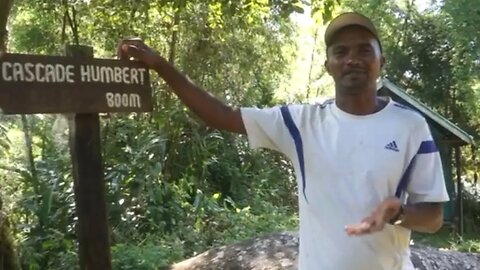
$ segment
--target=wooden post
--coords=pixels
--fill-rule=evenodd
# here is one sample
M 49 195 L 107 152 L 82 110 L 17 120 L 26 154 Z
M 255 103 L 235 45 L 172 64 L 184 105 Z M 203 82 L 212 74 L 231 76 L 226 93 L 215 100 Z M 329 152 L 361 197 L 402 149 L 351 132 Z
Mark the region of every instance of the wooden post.
M 476 150 L 477 150 L 474 144 L 471 145 L 472 159 L 473 163 L 475 168 L 479 168 L 480 167 L 480 163 L 477 162 L 476 155 Z M 478 171 L 474 171 L 473 180 L 474 185 L 474 189 L 475 195 L 478 195 Z
M 455 149 L 456 172 L 457 184 L 457 200 L 458 222 L 458 231 L 460 236 L 463 237 L 464 231 L 464 226 L 463 221 L 464 223 L 463 212 L 463 187 L 461 179 L 461 151 L 459 146 L 456 146 Z
M 87 114 L 75 114 L 70 125 L 70 142 L 73 172 L 74 182 L 74 188 L 76 207 L 76 212 L 78 217 L 77 232 L 79 244 L 79 254 L 80 266 L 82 270 L 109 270 L 112 268 L 111 263 L 111 257 L 105 195 L 105 185 L 103 175 L 103 167 L 101 154 L 100 133 L 99 116 L 95 113 L 89 113 Z M 93 58 L 93 50 L 91 47 L 75 46 L 66 46 L 66 52 L 67 56 L 72 56 L 79 59 L 89 59 Z

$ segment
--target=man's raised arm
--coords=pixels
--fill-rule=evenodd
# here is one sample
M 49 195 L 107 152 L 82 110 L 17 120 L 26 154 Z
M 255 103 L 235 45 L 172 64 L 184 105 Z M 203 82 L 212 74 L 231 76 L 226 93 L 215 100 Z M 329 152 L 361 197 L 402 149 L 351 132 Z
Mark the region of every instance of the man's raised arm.
M 239 109 L 231 107 L 227 105 L 206 91 L 196 85 L 186 76 L 180 72 L 172 65 L 142 41 L 138 39 L 123 40 L 118 47 L 118 54 L 121 59 L 128 59 L 132 57 L 137 60 L 142 62 L 149 68 L 154 70 L 162 77 L 184 104 L 202 119 L 208 126 L 219 129 L 244 134 L 246 133 L 241 114 Z

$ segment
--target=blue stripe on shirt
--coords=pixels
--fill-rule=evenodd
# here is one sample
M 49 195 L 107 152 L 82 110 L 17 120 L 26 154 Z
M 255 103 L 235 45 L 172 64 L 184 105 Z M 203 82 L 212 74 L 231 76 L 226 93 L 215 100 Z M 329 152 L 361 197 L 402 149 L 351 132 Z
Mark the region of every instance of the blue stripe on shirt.
M 395 194 L 396 197 L 399 198 L 401 197 L 402 193 L 406 188 L 410 180 L 411 172 L 412 169 L 414 165 L 416 157 L 416 155 L 415 155 L 410 162 L 407 168 L 399 182 Z
M 305 169 L 303 149 L 303 144 L 301 136 L 299 131 L 292 118 L 287 106 L 283 106 L 280 108 L 284 122 L 288 129 L 294 141 L 299 162 L 301 174 L 302 179 L 303 193 L 305 200 L 308 202 L 305 191 L 306 190 Z
M 400 198 L 400 197 L 402 193 L 407 187 L 410 180 L 411 171 L 416 159 L 417 155 L 422 154 L 426 154 L 438 152 L 437 146 L 433 140 L 429 140 L 425 141 L 422 141 L 418 150 L 416 154 L 412 159 L 409 164 L 398 185 L 395 194 L 396 197 Z
M 423 141 L 420 146 L 418 150 L 417 154 L 424 154 L 433 153 L 438 151 L 437 147 L 434 141 L 433 140 L 429 140 L 427 141 Z

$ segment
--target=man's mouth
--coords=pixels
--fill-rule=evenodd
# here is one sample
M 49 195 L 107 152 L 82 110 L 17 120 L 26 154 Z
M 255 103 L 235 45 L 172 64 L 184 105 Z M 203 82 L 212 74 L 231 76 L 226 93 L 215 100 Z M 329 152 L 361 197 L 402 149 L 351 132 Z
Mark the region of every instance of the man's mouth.
M 355 77 L 360 76 L 364 76 L 366 73 L 366 71 L 362 70 L 352 70 L 348 71 L 344 73 L 344 77 L 351 77 L 351 76 Z
M 350 70 L 345 72 L 344 75 L 357 74 L 364 74 L 366 73 L 365 70 L 355 69 L 354 70 Z

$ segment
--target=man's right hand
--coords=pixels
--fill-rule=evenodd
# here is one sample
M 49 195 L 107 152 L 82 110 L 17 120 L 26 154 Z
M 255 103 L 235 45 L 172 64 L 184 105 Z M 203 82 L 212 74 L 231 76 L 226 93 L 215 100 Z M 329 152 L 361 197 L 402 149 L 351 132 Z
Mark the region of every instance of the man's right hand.
M 160 62 L 165 60 L 153 49 L 145 44 L 142 39 L 138 38 L 133 38 L 129 39 L 125 39 L 120 42 L 117 48 L 117 56 L 121 59 L 128 59 L 132 58 L 143 63 L 150 69 L 155 69 L 156 65 Z

